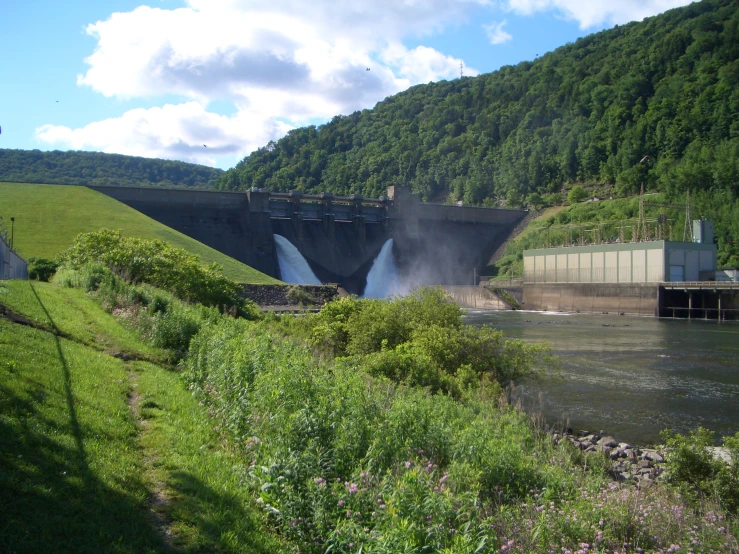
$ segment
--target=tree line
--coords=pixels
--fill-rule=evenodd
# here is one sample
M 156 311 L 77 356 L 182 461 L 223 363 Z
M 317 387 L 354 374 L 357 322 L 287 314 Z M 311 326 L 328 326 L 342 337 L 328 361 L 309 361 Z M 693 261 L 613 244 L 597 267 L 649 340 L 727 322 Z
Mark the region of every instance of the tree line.
M 0 149 L 0 181 L 80 185 L 143 186 L 213 188 L 218 178 L 223 174 L 223 170 L 185 162 L 95 152 L 75 151 L 51 151 Z
M 428 201 L 462 201 L 470 205 L 519 207 L 560 203 L 575 184 L 621 196 L 634 195 L 644 184 L 647 190 L 663 192 L 671 199 L 683 199 L 689 187 L 701 215 L 717 219 L 717 233 L 733 252 L 739 247 L 739 225 L 724 219 L 725 213 L 737 213 L 739 203 L 739 4 L 729 0 L 705 0 L 646 19 L 587 36 L 536 59 L 480 76 L 416 86 L 380 102 L 373 109 L 335 117 L 325 125 L 300 128 L 252 153 L 218 179 L 215 188 L 232 190 L 262 187 L 275 191 L 356 193 L 375 198 L 385 193 L 387 185 L 407 185 Z

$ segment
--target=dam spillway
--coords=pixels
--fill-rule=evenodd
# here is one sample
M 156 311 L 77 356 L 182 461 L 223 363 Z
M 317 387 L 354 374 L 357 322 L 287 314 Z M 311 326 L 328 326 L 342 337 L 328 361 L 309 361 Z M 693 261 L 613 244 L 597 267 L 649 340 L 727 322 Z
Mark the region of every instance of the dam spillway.
M 403 187 L 388 187 L 388 196 L 370 200 L 357 195 L 341 197 L 328 194 L 274 193 L 260 189 L 243 192 L 229 192 L 132 187 L 89 186 L 196 240 L 273 277 L 281 278 L 274 236 L 279 234 L 294 245 L 321 281 L 340 284 L 350 292 L 362 295 L 371 266 L 389 239 L 393 239 L 392 251 L 403 281 L 419 285 L 450 285 L 471 284 L 474 274 L 484 267 L 495 250 L 527 212 L 523 210 L 469 207 L 421 202 L 420 197 Z

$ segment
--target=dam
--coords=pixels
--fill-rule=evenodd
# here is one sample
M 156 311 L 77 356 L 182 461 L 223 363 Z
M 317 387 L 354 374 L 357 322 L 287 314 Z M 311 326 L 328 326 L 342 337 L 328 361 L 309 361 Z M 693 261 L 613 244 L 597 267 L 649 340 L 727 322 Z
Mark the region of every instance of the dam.
M 298 192 L 278 193 L 259 189 L 237 192 L 135 187 L 89 186 L 186 235 L 275 278 L 281 278 L 275 243 L 275 234 L 287 239 L 307 261 L 314 274 L 323 282 L 337 283 L 351 293 L 362 294 L 372 264 L 387 241 L 393 238 L 393 254 L 401 276 L 416 285 L 469 285 L 513 229 L 529 212 L 523 210 L 473 207 L 426 203 L 405 187 L 389 186 L 386 197 L 364 198 L 359 195 L 337 196 L 327 193 L 311 195 Z

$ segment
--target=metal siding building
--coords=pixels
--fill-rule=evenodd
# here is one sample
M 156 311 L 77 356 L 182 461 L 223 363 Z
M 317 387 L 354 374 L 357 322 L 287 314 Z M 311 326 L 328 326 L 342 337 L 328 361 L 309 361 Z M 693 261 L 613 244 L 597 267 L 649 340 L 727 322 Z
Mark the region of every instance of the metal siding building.
M 524 269 L 523 274 L 524 283 L 585 283 L 630 284 L 684 281 L 698 281 L 700 272 L 716 270 L 716 248 L 714 244 L 662 241 L 637 243 L 610 244 L 529 250 L 523 252 Z
M 28 279 L 27 262 L 20 257 L 17 253 L 12 250 L 0 235 L 0 280 L 15 279 Z

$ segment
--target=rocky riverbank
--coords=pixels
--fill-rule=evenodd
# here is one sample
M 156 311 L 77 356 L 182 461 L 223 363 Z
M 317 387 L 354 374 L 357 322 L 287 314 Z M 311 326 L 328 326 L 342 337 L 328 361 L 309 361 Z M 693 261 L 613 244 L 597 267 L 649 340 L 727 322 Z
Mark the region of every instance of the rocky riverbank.
M 663 450 L 658 448 L 642 448 L 623 442 L 619 442 L 612 436 L 584 431 L 578 433 L 552 431 L 552 438 L 555 444 L 567 441 L 580 450 L 591 453 L 601 453 L 611 461 L 611 468 L 608 472 L 614 480 L 625 482 L 632 482 L 640 488 L 649 488 L 663 474 L 665 467 L 665 454 Z
M 590 453 L 601 453 L 611 461 L 611 467 L 608 474 L 615 480 L 621 482 L 631 482 L 640 488 L 649 488 L 664 472 L 666 467 L 665 463 L 666 449 L 662 447 L 653 448 L 633 446 L 629 443 L 619 442 L 611 436 L 600 433 L 590 433 L 586 431 L 574 432 L 570 429 L 565 432 L 548 429 L 555 444 L 560 444 L 563 440 L 568 442 L 580 450 Z M 727 464 L 734 464 L 729 450 L 723 447 L 709 447 L 708 450 L 715 459 Z

